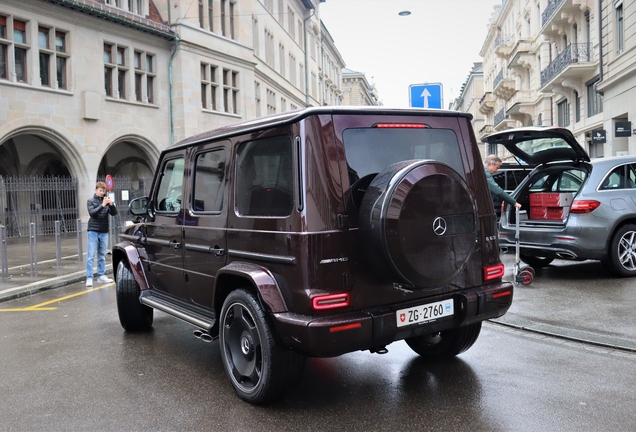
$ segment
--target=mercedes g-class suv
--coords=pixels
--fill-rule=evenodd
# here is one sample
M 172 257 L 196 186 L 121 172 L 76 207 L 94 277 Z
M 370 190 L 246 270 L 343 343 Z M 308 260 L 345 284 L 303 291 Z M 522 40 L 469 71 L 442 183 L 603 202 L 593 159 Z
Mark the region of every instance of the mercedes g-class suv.
M 329 357 L 363 349 L 382 354 L 390 343 L 403 339 L 418 354 L 429 359 L 454 356 L 470 348 L 478 338 L 483 320 L 502 316 L 512 304 L 513 285 L 503 281 L 504 267 L 499 258 L 496 220 L 469 114 L 438 110 L 343 107 L 317 107 L 265 117 L 196 135 L 162 151 L 150 195 L 129 204 L 138 220 L 125 229 L 113 251 L 119 319 L 126 332 L 150 329 L 155 308 L 193 325 L 196 337 L 209 341 L 219 339 L 222 360 L 231 384 L 242 400 L 261 404 L 281 396 L 301 375 L 306 356 Z

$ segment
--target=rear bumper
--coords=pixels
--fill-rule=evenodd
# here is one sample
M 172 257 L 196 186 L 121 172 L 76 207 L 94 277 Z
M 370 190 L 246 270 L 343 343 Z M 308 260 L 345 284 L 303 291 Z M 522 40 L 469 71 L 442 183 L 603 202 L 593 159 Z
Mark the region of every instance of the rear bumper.
M 513 298 L 513 288 L 510 282 L 501 282 L 443 296 L 429 297 L 417 303 L 403 303 L 379 310 L 358 311 L 320 317 L 300 315 L 291 313 L 272 314 L 276 328 L 283 343 L 308 355 L 318 357 L 329 357 L 355 351 L 383 347 L 397 340 L 434 333 L 479 322 L 504 315 L 509 308 Z M 405 327 L 397 327 L 396 311 L 408 307 L 449 299 L 454 299 L 454 316 Z

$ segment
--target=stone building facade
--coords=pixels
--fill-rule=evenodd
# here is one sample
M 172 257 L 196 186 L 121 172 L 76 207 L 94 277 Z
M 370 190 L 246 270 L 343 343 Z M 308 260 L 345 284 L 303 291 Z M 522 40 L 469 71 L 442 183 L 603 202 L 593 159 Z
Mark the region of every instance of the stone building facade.
M 450 109 L 469 113 L 473 115 L 472 123 L 473 129 L 476 135 L 481 131 L 485 123 L 485 112 L 482 112 L 482 106 L 481 101 L 484 95 L 484 87 L 483 66 L 481 62 L 473 63 L 473 67 L 460 90 L 460 94 L 451 104 Z M 483 160 L 486 155 L 484 146 L 480 146 L 480 151 Z
M 345 63 L 320 19 L 319 8 L 322 0 L 5 0 L 0 4 L 0 176 L 74 176 L 78 178 L 80 197 L 91 194 L 96 178 L 109 174 L 136 178 L 150 176 L 161 150 L 173 143 L 199 132 L 239 121 L 308 106 L 343 104 L 339 74 Z M 87 218 L 86 209 L 80 206 L 82 221 Z
M 636 154 L 636 143 L 629 128 L 629 136 L 617 136 L 617 123 L 624 129 L 636 116 L 636 76 L 633 72 L 636 58 L 636 6 L 633 2 L 593 0 L 504 0 L 496 7 L 489 24 L 489 31 L 480 53 L 483 58 L 484 92 L 480 102 L 480 111 L 486 114 L 486 119 L 481 129 L 477 131 L 478 138 L 492 132 L 520 126 L 541 125 L 557 125 L 569 128 L 592 157 L 599 157 L 626 154 Z M 497 151 L 506 159 L 503 149 L 485 149 L 489 153 Z
M 369 84 L 369 83 L 364 73 L 345 68 L 342 71 L 342 81 L 343 105 L 373 106 L 382 105 L 378 97 L 377 89 L 374 84 Z

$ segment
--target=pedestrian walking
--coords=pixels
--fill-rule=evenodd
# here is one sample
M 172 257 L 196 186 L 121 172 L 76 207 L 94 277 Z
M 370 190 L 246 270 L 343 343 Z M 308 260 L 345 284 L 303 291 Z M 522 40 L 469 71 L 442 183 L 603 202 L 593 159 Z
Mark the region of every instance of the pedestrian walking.
M 110 197 L 106 195 L 106 183 L 97 181 L 94 196 L 87 201 L 87 206 L 90 217 L 87 229 L 87 252 L 86 285 L 90 289 L 93 285 L 93 267 L 95 254 L 97 253 L 97 283 L 108 283 L 114 281 L 105 275 L 106 257 L 108 243 L 109 221 L 109 215 L 117 215 L 117 210 L 115 204 Z
M 518 203 L 496 183 L 492 175 L 497 172 L 503 161 L 496 155 L 488 155 L 484 162 L 485 172 L 489 189 L 493 197 L 494 196 L 520 209 L 522 205 Z

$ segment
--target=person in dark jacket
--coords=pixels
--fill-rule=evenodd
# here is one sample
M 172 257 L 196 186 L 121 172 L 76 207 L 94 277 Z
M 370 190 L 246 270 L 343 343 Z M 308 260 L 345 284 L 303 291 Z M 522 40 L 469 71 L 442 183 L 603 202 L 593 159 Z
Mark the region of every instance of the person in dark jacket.
M 485 172 L 489 189 L 493 197 L 494 196 L 520 209 L 522 205 L 518 203 L 496 183 L 492 175 L 497 172 L 503 161 L 496 155 L 488 155 L 484 162 Z
M 87 203 L 88 212 L 90 216 L 87 229 L 87 252 L 86 285 L 90 289 L 93 285 L 93 266 L 95 254 L 97 252 L 97 283 L 108 283 L 114 281 L 105 275 L 105 259 L 108 243 L 109 219 L 109 215 L 117 215 L 117 210 L 115 204 L 109 196 L 105 196 L 106 190 L 106 184 L 103 182 L 97 182 L 94 195 Z

